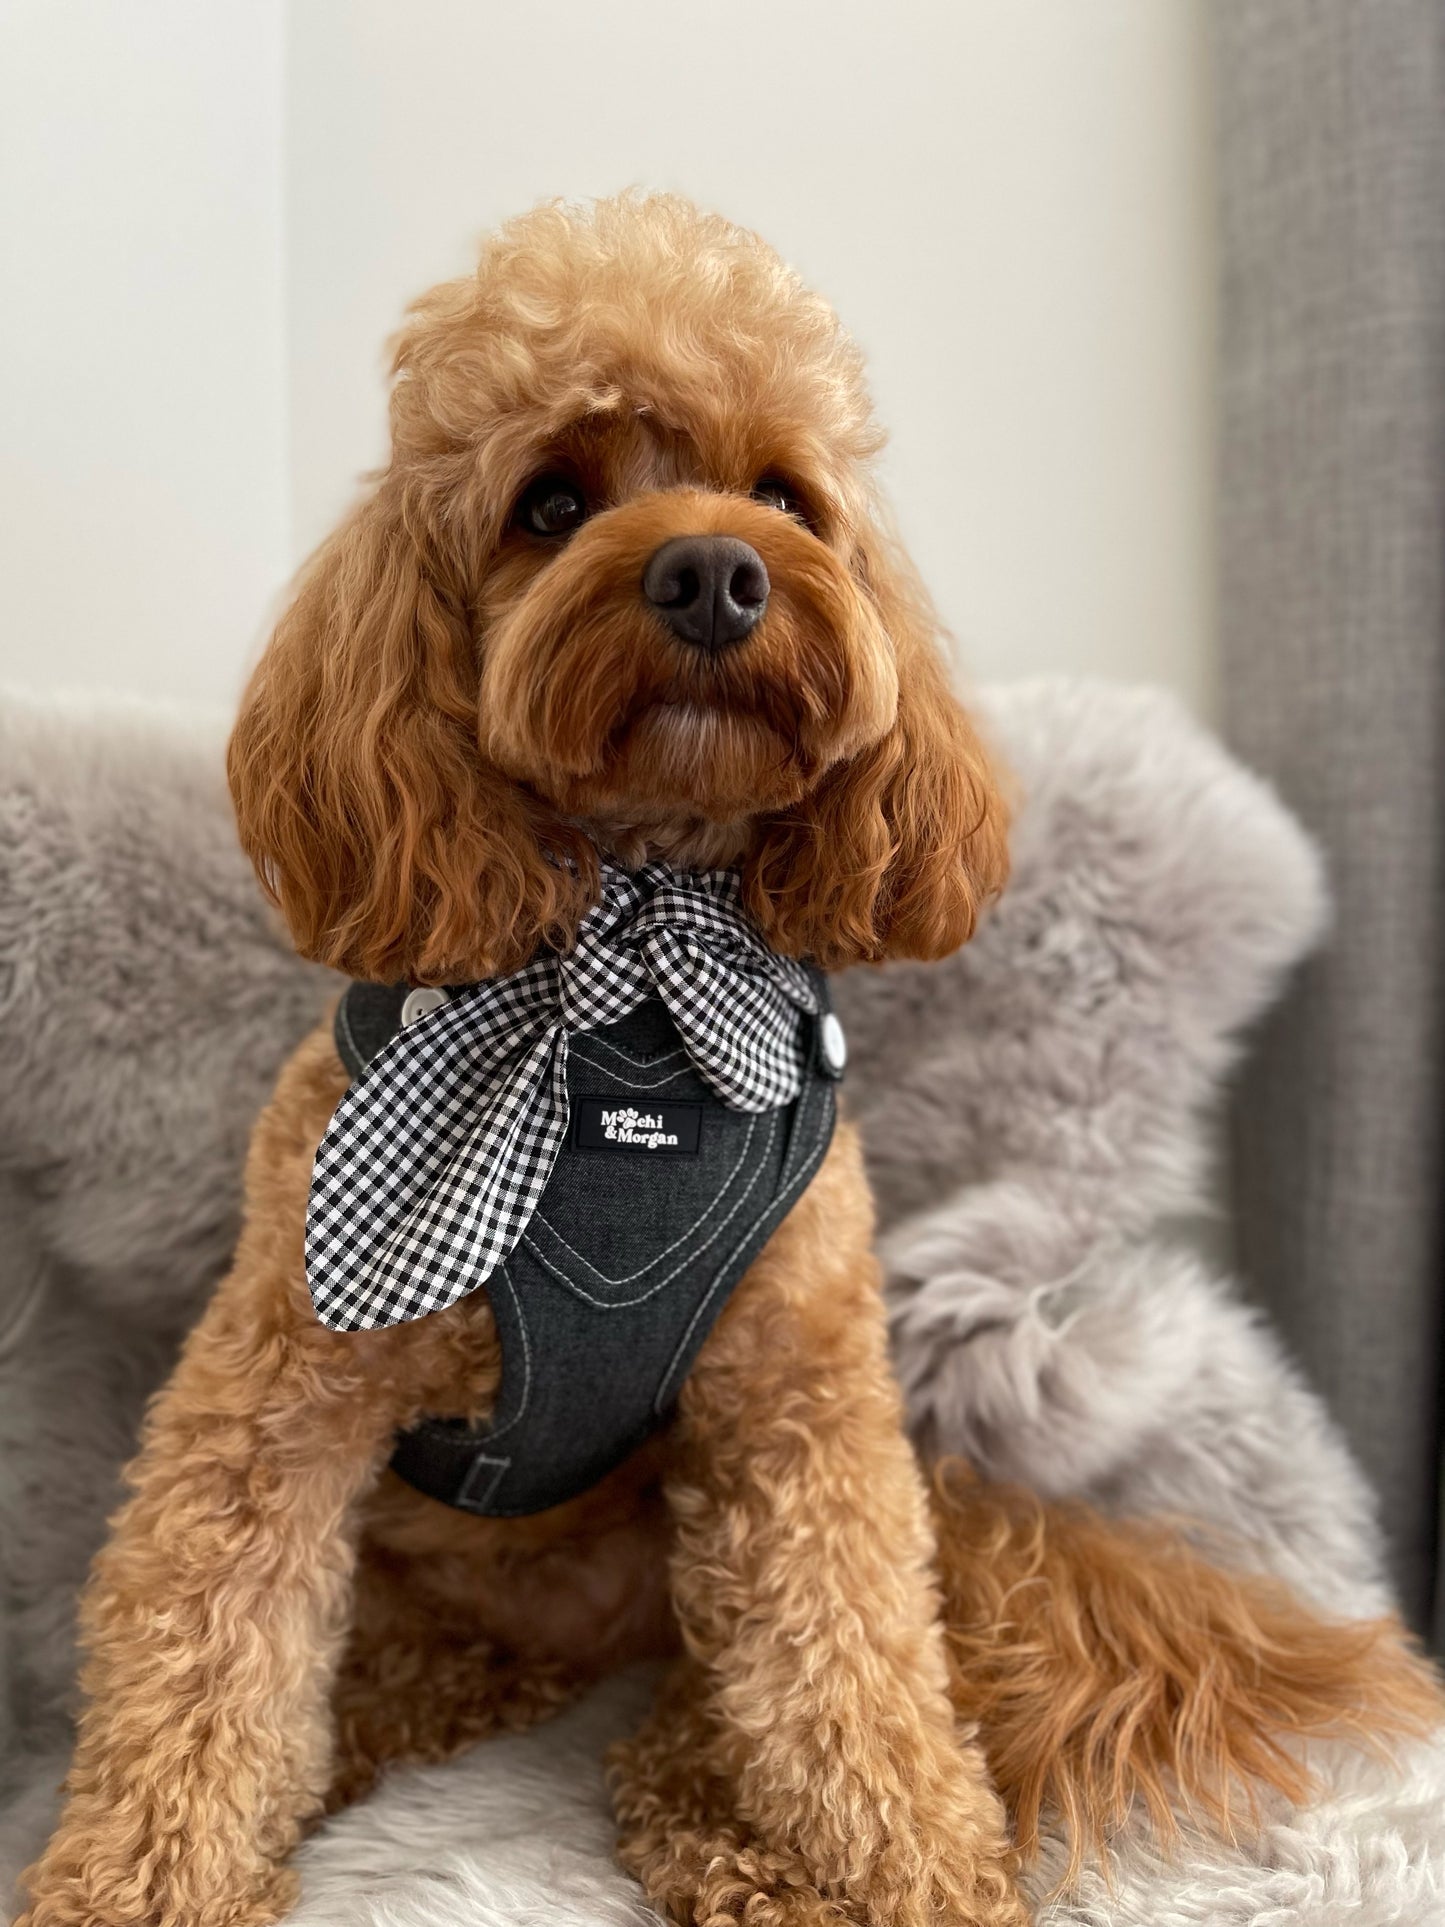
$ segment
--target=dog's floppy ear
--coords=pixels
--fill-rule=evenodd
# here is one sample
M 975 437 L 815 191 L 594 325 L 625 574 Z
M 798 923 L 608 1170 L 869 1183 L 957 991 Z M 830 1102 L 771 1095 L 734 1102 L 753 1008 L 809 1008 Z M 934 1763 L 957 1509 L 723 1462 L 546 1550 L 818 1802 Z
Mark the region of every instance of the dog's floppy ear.
M 520 966 L 543 933 L 565 944 L 595 888 L 595 859 L 583 839 L 544 818 L 536 804 L 487 763 L 478 746 L 478 666 L 461 589 L 447 581 L 441 546 L 428 540 L 425 508 L 393 474 L 312 558 L 250 684 L 230 745 L 227 767 L 242 841 L 303 954 L 358 977 L 381 981 L 465 981 Z
M 981 906 L 1001 888 L 1007 873 L 1007 812 L 997 779 L 969 718 L 949 686 L 935 618 L 907 562 L 882 533 L 870 525 L 860 535 L 854 568 L 892 643 L 899 683 L 898 717 L 882 740 L 832 768 L 809 796 L 764 827 L 747 876 L 748 904 L 777 948 L 831 967 L 892 957 L 934 959 L 949 954 L 971 935 Z

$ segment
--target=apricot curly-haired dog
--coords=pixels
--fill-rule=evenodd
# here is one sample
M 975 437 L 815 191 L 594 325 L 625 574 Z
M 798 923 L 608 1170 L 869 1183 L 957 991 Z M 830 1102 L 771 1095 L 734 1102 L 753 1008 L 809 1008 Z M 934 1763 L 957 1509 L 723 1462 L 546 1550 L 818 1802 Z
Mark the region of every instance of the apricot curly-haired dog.
M 84 1599 L 87 1697 L 63 1820 L 29 1879 L 28 1927 L 249 1927 L 278 1918 L 295 1893 L 286 1858 L 315 1815 L 362 1792 L 386 1760 L 434 1757 L 545 1715 L 605 1670 L 642 1653 L 677 1654 L 647 1725 L 613 1762 L 623 1861 L 675 1920 L 1020 1923 L 1014 1866 L 1047 1809 L 1092 1841 L 1143 1800 L 1167 1827 L 1171 1798 L 1231 1815 L 1240 1775 L 1301 1786 L 1291 1740 L 1309 1732 L 1405 1729 L 1437 1710 L 1428 1674 L 1393 1629 L 1327 1626 L 1277 1590 L 1211 1569 L 1175 1538 L 980 1490 L 959 1469 L 928 1499 L 890 1374 L 860 1147 L 847 1125 L 728 1303 L 657 1437 L 582 1497 L 525 1519 L 478 1519 L 422 1496 L 386 1469 L 394 1435 L 424 1414 L 486 1414 L 502 1368 L 487 1291 L 390 1329 L 338 1334 L 317 1322 L 302 1271 L 312 1156 L 348 1083 L 328 1025 L 297 1051 L 255 1133 L 238 1257 L 150 1411 L 125 1503 Z M 598 890 L 599 857 L 735 867 L 752 917 L 777 952 L 826 965 L 945 954 L 964 941 L 1005 872 L 1005 815 L 983 751 L 947 680 L 929 605 L 881 526 L 867 467 L 879 443 L 856 352 L 827 308 L 754 237 L 671 198 L 621 198 L 585 211 L 547 206 L 500 231 L 475 274 L 417 304 L 396 345 L 390 465 L 309 567 L 250 688 L 229 759 L 242 836 L 303 953 L 365 980 L 458 985 L 519 969 L 542 943 L 565 950 Z M 746 633 L 722 650 L 692 647 L 640 586 L 662 544 L 713 536 L 747 546 L 766 569 Z

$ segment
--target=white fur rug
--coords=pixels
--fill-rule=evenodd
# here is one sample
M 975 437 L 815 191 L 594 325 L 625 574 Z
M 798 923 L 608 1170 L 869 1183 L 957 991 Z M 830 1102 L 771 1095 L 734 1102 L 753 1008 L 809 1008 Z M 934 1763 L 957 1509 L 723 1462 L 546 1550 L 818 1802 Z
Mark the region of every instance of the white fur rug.
M 1162 697 L 1052 681 L 993 691 L 987 707 L 1024 790 L 1012 887 L 974 945 L 943 967 L 854 974 L 836 986 L 852 1049 L 849 1095 L 867 1135 L 893 1283 L 897 1357 L 923 1445 L 963 1451 L 984 1469 L 1126 1512 L 1182 1512 L 1248 1541 L 1257 1560 L 1340 1613 L 1375 1612 L 1387 1599 L 1370 1499 L 1329 1419 L 1238 1296 L 1169 1225 L 1207 1206 L 1205 1114 L 1242 1032 L 1321 928 L 1324 898 L 1313 853 L 1274 799 Z M 41 708 L 0 704 L 0 1476 L 0 1880 L 7 1884 L 47 1827 L 63 1759 L 72 1667 L 69 1612 L 139 1406 L 230 1249 L 244 1133 L 277 1065 L 329 994 L 328 979 L 285 954 L 235 848 L 219 777 L 220 718 L 150 710 Z M 446 1768 L 394 1773 L 373 1799 L 331 1823 L 305 1847 L 298 1927 L 607 1927 L 651 1918 L 613 1863 L 599 1757 L 645 1702 L 647 1680 L 628 1676 L 544 1729 L 484 1746 Z M 1191 1834 L 1169 1861 L 1136 1829 L 1070 1898 L 1045 1901 L 1058 1865 L 1052 1849 L 1030 1878 L 1044 1927 L 1368 1927 L 1445 1922 L 1445 1749 L 1422 1747 L 1390 1768 L 1338 1752 L 1318 1759 L 1324 1792 L 1307 1812 L 1269 1811 L 1259 1837 L 1229 1846 Z

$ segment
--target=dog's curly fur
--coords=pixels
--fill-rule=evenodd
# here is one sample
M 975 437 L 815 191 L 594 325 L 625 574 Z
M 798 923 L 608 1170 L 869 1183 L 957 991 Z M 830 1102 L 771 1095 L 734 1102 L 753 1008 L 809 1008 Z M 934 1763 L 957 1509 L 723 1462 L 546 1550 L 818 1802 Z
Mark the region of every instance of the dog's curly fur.
M 260 1927 L 289 1902 L 288 1850 L 323 1806 L 357 1797 L 388 1759 L 443 1756 L 489 1732 L 534 1721 L 624 1658 L 680 1650 L 649 1723 L 613 1762 L 624 1861 L 678 1921 L 1020 1924 L 1003 1792 L 1029 1838 L 1046 1798 L 1089 1840 L 1139 1797 L 1161 1814 L 1170 1789 L 1232 1811 L 1232 1763 L 1292 1788 L 1299 1773 L 1284 1743 L 1304 1732 L 1407 1727 L 1437 1710 L 1428 1676 L 1389 1626 L 1345 1632 L 1164 1540 L 949 1483 L 930 1515 L 887 1361 L 868 1192 L 850 1128 L 738 1289 L 698 1360 L 670 1429 L 589 1494 L 532 1520 L 482 1521 L 433 1504 L 384 1471 L 392 1434 L 425 1412 L 485 1415 L 499 1380 L 498 1346 L 484 1292 L 410 1326 L 340 1337 L 315 1322 L 303 1280 L 302 1231 L 312 1157 L 346 1078 L 325 1029 L 292 1059 L 252 1140 L 246 1228 L 233 1266 L 150 1413 L 130 1492 L 85 1598 L 88 1697 L 61 1827 L 30 1876 L 26 1927 Z M 451 982 L 514 968 L 542 941 L 565 947 L 597 889 L 597 850 L 739 866 L 751 910 L 779 950 L 832 963 L 942 955 L 964 940 L 1005 872 L 1005 813 L 982 748 L 948 685 L 931 611 L 882 523 L 867 473 L 878 440 L 855 352 L 830 313 L 757 239 L 674 200 L 624 198 L 584 211 L 549 206 L 502 230 L 471 277 L 419 302 L 396 347 L 392 462 L 309 568 L 252 685 L 231 746 L 231 778 L 243 838 L 304 953 L 366 977 Z M 676 534 L 740 536 L 765 559 L 768 611 L 744 645 L 718 655 L 680 648 L 638 588 L 648 557 Z M 514 505 L 545 473 L 569 476 L 593 511 L 564 541 L 529 533 Z

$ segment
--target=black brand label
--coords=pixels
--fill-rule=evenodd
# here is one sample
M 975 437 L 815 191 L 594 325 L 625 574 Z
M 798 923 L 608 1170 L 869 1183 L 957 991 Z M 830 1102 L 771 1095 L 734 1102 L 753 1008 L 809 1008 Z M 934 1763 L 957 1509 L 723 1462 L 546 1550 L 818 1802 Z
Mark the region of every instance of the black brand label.
M 574 1142 L 578 1147 L 589 1150 L 684 1154 L 695 1154 L 699 1149 L 702 1104 L 620 1096 L 615 1098 L 582 1098 L 575 1107 Z

